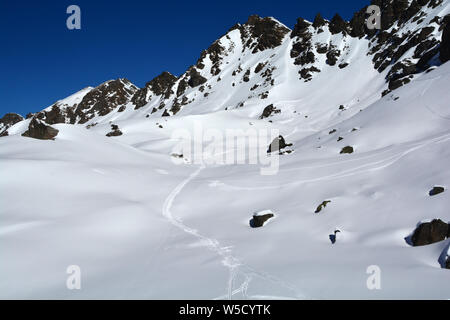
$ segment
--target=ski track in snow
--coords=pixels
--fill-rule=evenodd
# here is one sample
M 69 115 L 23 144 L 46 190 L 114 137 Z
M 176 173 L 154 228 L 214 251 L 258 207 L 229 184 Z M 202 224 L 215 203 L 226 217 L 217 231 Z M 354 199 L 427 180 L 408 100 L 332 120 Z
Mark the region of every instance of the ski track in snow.
M 284 288 L 294 294 L 294 299 L 305 298 L 304 294 L 299 294 L 298 290 L 291 285 L 267 273 L 258 271 L 242 263 L 239 259 L 232 255 L 230 247 L 225 247 L 220 245 L 219 241 L 200 234 L 198 231 L 187 226 L 179 219 L 173 216 L 171 209 L 175 199 L 187 185 L 197 177 L 206 168 L 203 166 L 194 171 L 191 175 L 176 186 L 165 200 L 162 210 L 163 216 L 173 225 L 184 232 L 189 234 L 197 238 L 209 248 L 222 258 L 222 263 L 229 271 L 229 276 L 227 286 L 227 295 L 215 299 L 223 299 L 227 298 L 231 301 L 234 295 L 241 293 L 245 300 L 249 298 L 247 292 L 250 282 L 256 277 Z M 243 276 L 244 280 L 242 284 L 236 289 L 234 289 L 236 280 L 238 276 Z M 259 296 L 254 296 L 254 298 Z
M 381 170 L 394 164 L 399 160 L 409 154 L 427 146 L 433 144 L 438 144 L 450 140 L 450 134 L 444 134 L 444 135 L 421 142 L 412 144 L 410 148 L 405 151 L 400 152 L 382 159 L 367 163 L 351 169 L 341 171 L 338 173 L 320 177 L 309 179 L 300 180 L 295 182 L 288 183 L 284 183 L 282 187 L 291 186 L 297 186 L 302 184 L 336 179 L 344 178 L 373 171 Z M 275 185 L 259 187 L 245 187 L 232 185 L 224 183 L 221 183 L 221 187 L 228 190 L 242 191 L 271 190 L 279 189 L 281 185 Z M 342 162 L 338 162 L 322 165 L 307 167 L 300 167 L 301 170 L 308 168 L 314 169 L 331 166 L 343 163 L 348 161 L 344 161 Z M 351 161 L 356 161 L 365 160 L 366 157 L 360 159 L 350 160 Z M 295 171 L 299 169 L 286 169 L 286 171 Z M 380 155 L 378 154 L 374 156 Z M 366 158 L 372 157 L 370 156 Z

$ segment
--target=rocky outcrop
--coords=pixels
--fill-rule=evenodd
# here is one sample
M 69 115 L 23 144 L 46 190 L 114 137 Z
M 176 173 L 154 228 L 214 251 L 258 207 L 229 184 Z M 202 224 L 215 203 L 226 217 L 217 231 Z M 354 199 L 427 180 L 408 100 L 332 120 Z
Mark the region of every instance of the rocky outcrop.
M 0 119 L 0 136 L 6 136 L 8 135 L 7 130 L 8 129 L 12 126 L 21 121 L 25 119 L 21 116 L 21 115 L 13 113 L 9 113 L 4 116 L 4 117 Z
M 444 192 L 445 192 L 445 188 L 443 187 L 438 186 L 434 187 L 431 191 L 430 189 L 429 195 L 431 196 L 435 196 L 440 194 Z
M 178 78 L 168 72 L 164 72 L 146 84 L 144 88 L 138 90 L 132 97 L 131 102 L 135 105 L 135 109 L 141 108 L 149 102 L 149 98 L 152 93 L 157 96 L 162 96 L 167 99 L 174 92 L 171 90 Z
M 245 25 L 240 27 L 242 41 L 245 47 L 251 49 L 253 54 L 257 52 L 275 48 L 281 45 L 283 39 L 290 30 L 270 17 L 262 18 L 257 15 L 251 15 Z
M 315 212 L 317 214 L 321 212 L 324 208 L 326 208 L 329 203 L 331 203 L 331 201 L 329 200 L 325 200 L 327 201 L 323 201 L 322 204 L 320 204 L 317 208 Z
M 33 118 L 30 123 L 27 131 L 26 132 L 22 134 L 22 136 L 41 140 L 54 140 L 57 135 L 58 135 L 59 131 L 56 129 L 35 118 Z
M 129 102 L 138 90 L 138 88 L 132 84 L 128 79 L 118 79 L 106 82 L 87 93 L 77 107 L 70 119 L 70 123 L 76 123 L 83 124 L 87 122 L 97 115 L 104 116 L 108 114 L 119 106 L 124 105 Z
M 259 228 L 263 227 L 266 222 L 271 219 L 274 218 L 274 214 L 270 213 L 262 215 L 256 215 L 256 213 L 250 221 L 250 226 L 253 228 Z
M 268 153 L 278 152 L 281 151 L 286 148 L 292 146 L 292 144 L 287 144 L 283 136 L 279 136 L 278 138 L 274 139 L 274 140 L 270 145 L 267 152 Z
M 200 73 L 194 68 L 192 68 L 188 73 L 189 78 L 188 83 L 188 85 L 192 88 L 198 87 L 199 86 L 207 82 L 207 79 L 200 75 Z
M 114 137 L 123 135 L 122 131 L 120 130 L 118 126 L 113 124 L 112 126 L 111 124 L 111 127 L 112 131 L 105 135 L 108 137 Z
M 261 116 L 260 115 L 260 119 L 263 119 L 271 117 L 272 115 L 281 113 L 281 110 L 278 109 L 272 104 L 266 107 L 265 108 Z
M 352 154 L 354 152 L 354 148 L 350 146 L 348 146 L 344 147 L 341 151 L 340 154 Z
M 348 29 L 347 28 L 347 22 L 338 14 L 336 14 L 332 19 L 330 22 L 329 27 L 330 32 L 333 34 L 343 33 L 347 33 Z
M 313 22 L 313 26 L 316 30 L 317 29 L 326 25 L 327 23 L 320 13 L 318 13 L 315 17 L 315 18 Z
M 441 220 L 440 219 L 436 219 L 431 222 L 423 223 L 419 225 L 412 235 L 411 240 L 413 246 L 422 246 L 431 244 L 445 240 L 449 235 L 449 225 Z
M 440 60 L 444 63 L 450 60 L 450 15 L 446 15 L 448 16 L 445 16 L 442 23 L 443 27 L 442 38 L 440 49 Z

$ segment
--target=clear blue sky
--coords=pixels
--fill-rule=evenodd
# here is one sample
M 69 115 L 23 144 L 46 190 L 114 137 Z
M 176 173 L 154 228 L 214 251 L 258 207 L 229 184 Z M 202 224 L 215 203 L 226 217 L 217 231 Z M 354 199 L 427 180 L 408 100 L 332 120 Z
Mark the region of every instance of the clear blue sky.
M 7 112 L 14 112 L 24 115 L 29 112 L 39 111 L 57 101 L 87 86 L 96 86 L 106 80 L 125 77 L 140 87 L 163 71 L 169 71 L 176 75 L 182 74 L 188 67 L 196 62 L 201 52 L 237 22 L 244 23 L 250 15 L 273 16 L 292 29 L 298 17 L 312 20 L 318 11 L 328 20 L 337 12 L 346 19 L 350 19 L 353 13 L 368 4 L 369 0 L 348 0 L 342 1 L 320 0 L 313 1 L 273 0 L 223 0 L 162 1 L 144 0 L 70 0 L 28 0 L 24 1 L 2 0 L 0 4 L 0 33 L 1 37 L 0 56 L 0 117 Z M 66 28 L 66 8 L 74 3 L 82 9 L 82 29 L 71 31 Z

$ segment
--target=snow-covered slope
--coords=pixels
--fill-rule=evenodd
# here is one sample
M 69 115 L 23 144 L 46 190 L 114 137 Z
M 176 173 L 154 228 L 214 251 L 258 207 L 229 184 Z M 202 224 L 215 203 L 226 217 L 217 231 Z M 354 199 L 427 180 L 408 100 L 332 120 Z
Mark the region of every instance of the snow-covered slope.
M 248 23 L 235 26 L 203 53 L 197 64 L 178 78 L 166 72 L 140 89 L 125 79 L 109 81 L 96 88 L 89 88 L 7 128 L 10 135 L 0 138 L 0 193 L 5 199 L 0 210 L 0 298 L 81 298 L 330 299 L 334 298 L 393 299 L 448 299 L 450 274 L 442 265 L 448 255 L 449 239 L 425 247 L 412 247 L 406 242 L 418 223 L 438 218 L 450 222 L 449 204 L 450 170 L 450 115 L 449 102 L 450 64 L 440 62 L 445 15 L 450 12 L 449 1 L 423 1 L 419 11 L 406 13 L 386 22 L 385 34 L 360 31 L 359 14 L 343 29 L 338 17 L 329 22 L 317 17 L 313 24 L 300 19 L 292 31 L 273 18 L 250 17 Z M 196 163 L 197 150 L 190 157 L 180 149 L 180 138 L 191 137 L 206 150 L 211 140 L 197 138 L 198 128 L 221 135 L 238 128 L 242 137 L 252 130 L 278 130 L 290 145 L 291 153 L 280 156 L 276 175 L 261 175 L 261 164 L 251 164 L 251 151 L 243 164 Z M 21 137 L 35 117 L 59 130 L 54 142 Z M 72 264 L 81 267 L 82 290 L 66 289 L 66 268 Z M 250 228 L 249 221 L 255 212 L 271 212 L 276 216 L 260 229 Z M 377 266 L 381 272 L 381 290 L 368 290 L 367 283 L 369 266 Z M 252 147 L 261 153 L 266 166 L 274 158 L 266 153 L 268 142 Z M 443 186 L 447 191 L 432 198 L 428 193 L 435 186 Z M 123 135 L 107 137 L 113 123 Z M 432 25 L 419 42 L 410 40 Z M 204 160 L 222 155 L 216 148 Z M 314 212 L 322 202 L 329 201 L 319 214 Z M 344 147 L 352 147 L 352 154 L 340 154 Z

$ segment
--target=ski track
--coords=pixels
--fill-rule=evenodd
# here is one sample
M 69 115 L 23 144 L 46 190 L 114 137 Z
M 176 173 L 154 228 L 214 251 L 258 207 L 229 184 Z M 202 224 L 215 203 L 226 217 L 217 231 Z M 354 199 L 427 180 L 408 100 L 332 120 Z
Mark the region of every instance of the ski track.
M 176 198 L 186 186 L 197 177 L 207 167 L 201 166 L 187 178 L 175 187 L 165 200 L 162 210 L 163 216 L 173 225 L 184 232 L 189 234 L 197 238 L 209 248 L 222 258 L 222 264 L 229 270 L 229 276 L 227 286 L 227 295 L 215 299 L 225 299 L 232 300 L 234 295 L 241 293 L 246 300 L 249 297 L 247 293 L 250 282 L 256 277 L 289 290 L 290 292 L 294 293 L 294 299 L 305 298 L 304 294 L 299 294 L 298 290 L 293 286 L 267 273 L 258 271 L 244 264 L 237 258 L 233 256 L 229 247 L 224 247 L 216 240 L 203 235 L 196 230 L 185 225 L 180 219 L 173 216 L 171 209 Z M 242 284 L 236 289 L 234 289 L 236 280 L 238 276 L 243 276 L 244 280 Z
M 444 134 L 444 135 L 422 142 L 413 144 L 410 148 L 406 150 L 376 161 L 370 162 L 354 168 L 342 171 L 338 173 L 311 179 L 306 179 L 284 184 L 283 185 L 256 187 L 244 187 L 228 184 L 221 182 L 221 187 L 226 190 L 245 191 L 268 190 L 276 190 L 286 186 L 293 187 L 307 183 L 311 183 L 321 181 L 344 178 L 356 175 L 384 169 L 394 164 L 399 160 L 409 154 L 427 146 L 433 144 L 438 144 L 450 140 L 450 134 Z M 337 164 L 341 164 L 348 161 L 339 162 L 316 166 L 306 167 L 300 167 L 302 170 L 306 168 L 314 169 L 336 165 Z M 365 160 L 366 157 L 357 159 L 349 161 L 356 161 Z M 291 169 L 287 169 L 284 171 L 297 171 Z

